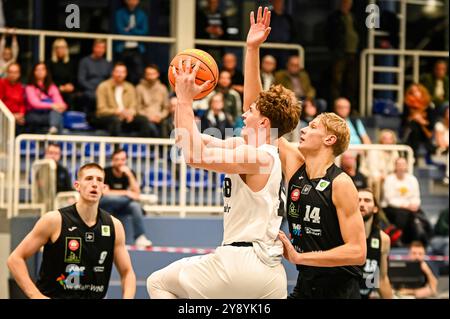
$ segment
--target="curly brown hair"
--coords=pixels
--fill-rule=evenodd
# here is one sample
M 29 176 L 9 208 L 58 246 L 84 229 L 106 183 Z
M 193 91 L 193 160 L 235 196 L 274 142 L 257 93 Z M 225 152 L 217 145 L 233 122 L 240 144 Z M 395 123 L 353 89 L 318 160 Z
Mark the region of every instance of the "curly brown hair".
M 256 109 L 258 109 L 262 115 L 267 117 L 270 121 L 272 127 L 278 129 L 278 137 L 280 137 L 294 129 L 297 125 L 299 121 L 302 108 L 301 104 L 297 99 L 295 95 L 291 90 L 287 89 L 281 85 L 273 85 L 269 90 L 260 92 L 256 100 Z

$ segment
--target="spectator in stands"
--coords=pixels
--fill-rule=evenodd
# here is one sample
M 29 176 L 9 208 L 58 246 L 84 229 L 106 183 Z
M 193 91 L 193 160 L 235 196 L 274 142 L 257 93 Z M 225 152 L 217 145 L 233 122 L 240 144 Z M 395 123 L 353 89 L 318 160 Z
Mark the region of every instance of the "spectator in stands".
M 395 162 L 399 155 L 399 151 L 379 150 L 370 150 L 365 152 L 366 155 L 361 162 L 360 171 L 364 174 L 369 177 L 370 187 L 374 190 L 374 195 L 377 200 L 381 200 L 382 196 L 382 190 L 381 188 L 387 175 L 393 173 L 395 166 Z M 378 144 L 387 145 L 397 145 L 397 137 L 395 132 L 389 129 L 382 129 L 379 135 Z
M 115 14 L 115 29 L 118 34 L 124 35 L 143 36 L 148 34 L 148 18 L 146 13 L 138 7 L 140 0 L 125 0 L 125 6 L 117 10 Z M 139 43 L 135 41 L 117 41 L 115 44 L 115 52 L 119 55 L 117 60 L 124 62 L 129 71 L 128 76 L 128 80 L 135 85 L 138 83 L 143 73 L 144 65 L 142 57 L 143 53 L 146 51 L 144 43 Z
M 133 85 L 125 80 L 127 73 L 127 68 L 125 64 L 118 62 L 113 67 L 111 78 L 103 82 L 98 86 L 96 94 L 97 96 L 96 126 L 107 129 L 111 136 L 120 136 L 123 131 L 130 132 L 138 132 L 139 136 L 144 137 L 151 137 L 151 130 L 148 119 L 144 116 L 137 114 L 137 96 L 136 91 Z
M 201 39 L 222 40 L 227 39 L 227 21 L 224 15 L 220 9 L 220 0 L 207 0 L 207 6 L 202 10 L 198 10 L 196 18 L 196 37 Z M 216 61 L 219 61 L 222 55 L 222 48 L 218 47 L 212 47 L 205 46 L 201 47 L 198 47 L 210 53 Z
M 55 84 L 58 88 L 64 100 L 69 106 L 73 106 L 74 100 L 74 96 L 73 94 L 75 90 L 74 79 L 74 70 L 72 62 L 70 60 L 69 50 L 67 42 L 64 39 L 60 38 L 54 41 L 52 47 L 52 51 L 51 60 L 47 63 L 48 69 L 50 73 Z
M 350 130 L 350 145 L 368 144 L 372 144 L 370 138 L 366 132 L 365 128 L 363 124 L 359 118 L 354 118 L 350 116 L 351 112 L 351 106 L 350 101 L 346 98 L 342 97 L 334 100 L 334 112 L 341 117 L 346 120 Z
M 138 98 L 138 114 L 145 116 L 149 122 L 152 137 L 160 137 L 161 133 L 161 122 L 168 116 L 169 112 L 168 95 L 169 95 L 167 87 L 160 82 L 160 74 L 158 66 L 154 64 L 149 64 L 144 71 L 144 78 L 141 80 L 136 89 Z
M 402 120 L 403 134 L 403 141 L 413 149 L 415 158 L 419 158 L 419 148 L 422 143 L 427 151 L 427 158 L 433 154 L 435 150 L 432 140 L 434 124 L 434 110 L 431 105 L 431 98 L 427 89 L 423 85 L 414 83 L 409 86 L 406 92 L 404 100 L 405 104 Z
M 86 112 L 89 122 L 95 117 L 96 103 L 96 90 L 99 84 L 108 78 L 111 73 L 111 63 L 107 61 L 104 57 L 106 50 L 106 41 L 103 39 L 95 39 L 93 45 L 92 54 L 81 59 L 78 69 L 78 83 L 82 92 L 83 96 L 84 111 Z
M 341 159 L 340 166 L 342 170 L 350 176 L 358 190 L 367 188 L 368 183 L 367 182 L 367 177 L 358 171 L 357 166 L 357 159 L 356 154 L 352 151 L 346 151 L 346 152 L 342 154 Z
M 0 80 L 0 98 L 12 113 L 15 119 L 16 127 L 16 135 L 20 134 L 24 132 L 25 124 L 25 113 L 26 111 L 24 98 L 25 92 L 23 85 L 20 83 L 21 71 L 20 65 L 14 62 L 14 63 L 9 64 L 6 70 L 6 78 Z
M 19 52 L 19 47 L 17 37 L 14 30 L 10 31 L 9 30 L 1 36 L 0 43 L 0 78 L 6 77 L 6 71 L 9 64 L 16 62 Z M 11 47 L 6 47 L 6 37 L 9 32 L 12 36 Z
M 227 118 L 228 122 L 234 125 L 236 121 L 242 114 L 242 102 L 240 94 L 232 88 L 231 74 L 227 70 L 222 70 L 219 74 L 218 84 L 217 85 L 215 91 L 223 94 L 224 100 L 224 106 L 223 110 Z
M 351 101 L 351 105 L 356 105 L 356 88 L 358 73 L 358 49 L 360 45 L 360 38 L 354 16 L 351 12 L 352 4 L 352 0 L 341 0 L 339 9 L 335 11 L 328 17 L 326 30 L 327 44 L 331 54 L 332 58 L 331 91 L 332 100 L 345 96 Z
M 241 94 L 243 94 L 243 87 L 244 79 L 243 74 L 237 67 L 237 58 L 235 54 L 233 53 L 225 53 L 222 59 L 222 69 L 227 71 L 229 72 L 231 76 L 232 88 Z
M 166 138 L 172 137 L 171 136 L 171 134 L 175 127 L 174 122 L 174 118 L 175 112 L 177 105 L 177 97 L 174 95 L 170 97 L 169 102 L 169 115 L 162 121 L 161 126 L 161 137 Z
M 286 70 L 281 70 L 275 73 L 275 84 L 280 84 L 294 92 L 298 100 L 303 100 L 307 99 L 312 100 L 315 98 L 316 92 L 315 88 L 313 87 L 309 76 L 307 72 L 300 64 L 300 58 L 297 56 L 290 56 L 286 65 Z
M 428 298 L 433 297 L 437 295 L 437 291 L 438 281 L 436 277 L 431 269 L 428 265 L 425 260 L 426 253 L 425 248 L 422 242 L 418 241 L 414 241 L 410 244 L 409 251 L 409 258 L 412 260 L 419 261 L 423 273 L 425 277 L 425 281 L 423 286 L 419 288 L 402 288 L 396 292 L 400 296 L 412 296 L 418 299 Z
M 424 213 L 420 208 L 421 202 L 419 184 L 416 177 L 408 173 L 408 166 L 405 158 L 400 157 L 396 160 L 394 173 L 387 176 L 383 185 L 384 202 L 383 204 L 386 215 L 390 222 L 397 226 L 403 233 L 401 240 L 404 244 L 409 244 L 415 240 L 420 240 L 426 244 L 428 241 L 431 231 L 431 226 Z
M 274 84 L 275 78 L 275 71 L 277 66 L 277 62 L 273 55 L 266 55 L 262 58 L 261 67 L 261 77 L 262 87 L 264 91 L 266 91 Z
M 420 81 L 421 84 L 426 87 L 431 96 L 433 102 L 436 108 L 436 109 L 440 110 L 444 103 L 449 101 L 449 79 L 447 73 L 447 62 L 444 60 L 437 60 L 434 65 L 433 73 L 428 73 L 421 76 Z
M 435 124 L 434 131 L 434 135 L 436 147 L 436 155 L 433 159 L 433 162 L 437 163 L 442 162 L 440 163 L 445 163 L 446 167 L 445 178 L 444 176 L 443 182 L 448 185 L 449 181 L 449 107 L 447 106 L 444 111 L 444 117 L 439 121 Z
M 204 132 L 208 129 L 207 133 L 216 137 L 216 138 L 220 138 L 225 139 L 226 128 L 233 128 L 232 124 L 228 122 L 227 116 L 225 114 L 223 110 L 224 106 L 224 98 L 222 93 L 215 93 L 209 101 L 209 110 L 205 113 L 201 119 L 201 131 Z M 210 129 L 216 129 L 214 131 Z
M 292 17 L 289 13 L 285 12 L 285 0 L 272 0 L 271 20 L 270 23 L 271 27 L 271 31 L 266 42 L 281 43 L 298 43 L 295 28 Z M 268 49 L 270 50 L 263 50 L 263 55 L 270 54 L 274 56 L 278 62 L 279 65 L 285 65 L 287 62 L 290 53 L 285 50 Z
M 61 155 L 61 145 L 54 143 L 50 143 L 46 148 L 44 158 L 46 159 L 50 159 L 54 160 L 57 166 L 56 175 L 56 192 L 62 192 L 75 190 L 73 188 L 71 177 L 67 169 L 60 163 Z
M 136 179 L 136 175 L 127 165 L 127 153 L 122 149 L 116 149 L 112 156 L 111 166 L 105 168 L 105 188 L 99 207 L 109 212 L 124 223 L 124 216 L 131 216 L 134 236 L 134 244 L 141 247 L 151 246 L 152 242 L 146 237 L 145 233 L 143 215 L 143 210 L 139 202 L 140 196 L 140 187 Z
M 57 87 L 53 82 L 51 77 L 47 70 L 46 63 L 40 62 L 35 64 L 30 74 L 28 84 L 25 89 L 26 101 L 26 105 L 27 109 L 25 119 L 28 128 L 30 128 L 31 132 L 37 132 L 40 127 L 50 127 L 48 131 L 49 134 L 54 134 L 61 133 L 63 129 L 63 112 L 68 108 L 62 97 Z

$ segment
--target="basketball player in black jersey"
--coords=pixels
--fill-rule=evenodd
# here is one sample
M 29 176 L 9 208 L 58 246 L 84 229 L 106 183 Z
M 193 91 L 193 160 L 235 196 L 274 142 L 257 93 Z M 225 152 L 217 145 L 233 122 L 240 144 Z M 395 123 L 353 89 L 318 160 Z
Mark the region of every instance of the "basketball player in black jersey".
M 297 265 L 299 272 L 298 282 L 291 297 L 296 298 L 360 298 L 359 284 L 362 274 L 360 266 L 364 264 L 366 255 L 366 245 L 363 220 L 358 209 L 358 193 L 350 177 L 334 164 L 335 158 L 344 152 L 348 147 L 350 136 L 349 128 L 343 119 L 332 113 L 324 113 L 317 117 L 301 130 L 300 146 L 290 143 L 281 137 L 278 144 L 284 176 L 289 183 L 287 198 L 287 214 L 292 243 L 282 231 L 279 235 L 284 245 L 284 255 L 288 260 Z M 259 48 L 266 38 L 260 37 L 258 41 L 254 41 L 251 46 L 247 46 L 245 65 L 244 90 L 244 110 L 253 103 L 262 89 L 260 78 Z
M 99 202 L 104 185 L 104 170 L 98 164 L 92 163 L 80 167 L 74 186 L 81 196 L 77 204 L 48 213 L 41 217 L 32 230 L 11 254 L 8 260 L 8 266 L 18 285 L 29 298 L 49 298 L 60 299 L 87 298 L 92 299 L 103 298 L 107 292 L 113 260 L 121 277 L 123 298 L 133 298 L 135 294 L 136 280 L 129 256 L 125 246 L 125 234 L 122 224 L 108 213 L 98 208 Z M 39 278 L 36 284 L 31 280 L 26 264 L 26 259 L 37 253 L 44 245 L 43 255 Z
M 359 197 L 359 208 L 365 224 L 367 251 L 367 255 L 366 262 L 363 268 L 363 277 L 360 286 L 360 294 L 363 299 L 368 299 L 372 290 L 377 288 L 381 298 L 386 299 L 392 299 L 393 294 L 388 275 L 388 260 L 390 249 L 390 237 L 379 228 L 379 207 L 374 197 L 373 192 L 369 189 L 362 189 L 358 191 Z

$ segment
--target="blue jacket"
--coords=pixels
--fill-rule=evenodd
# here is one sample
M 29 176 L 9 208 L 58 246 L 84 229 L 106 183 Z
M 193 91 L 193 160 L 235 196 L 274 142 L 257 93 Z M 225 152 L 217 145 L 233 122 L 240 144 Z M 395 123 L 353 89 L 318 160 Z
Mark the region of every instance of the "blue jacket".
M 115 32 L 122 35 L 135 35 L 140 36 L 148 34 L 148 18 L 145 12 L 137 7 L 132 13 L 126 8 L 121 8 L 116 11 L 115 18 Z M 123 52 L 125 44 L 124 41 L 114 41 L 114 47 L 116 52 Z M 136 21 L 136 26 L 132 29 L 127 31 L 126 28 L 128 27 L 131 14 L 135 13 Z M 139 43 L 139 49 L 141 53 L 145 52 L 145 47 L 144 43 Z

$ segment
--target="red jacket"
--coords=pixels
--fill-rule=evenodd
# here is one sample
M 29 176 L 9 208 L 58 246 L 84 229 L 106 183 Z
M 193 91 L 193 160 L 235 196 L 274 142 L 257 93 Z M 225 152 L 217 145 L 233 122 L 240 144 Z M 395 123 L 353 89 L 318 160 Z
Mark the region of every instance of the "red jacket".
M 25 106 L 24 98 L 25 92 L 23 85 L 19 82 L 15 84 L 12 84 L 5 78 L 0 79 L 0 98 L 12 113 L 18 113 L 25 114 L 26 111 Z

